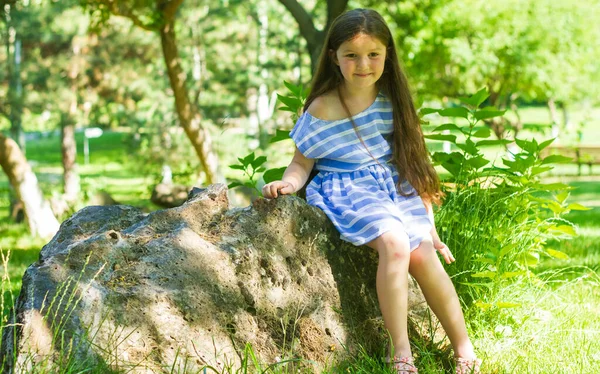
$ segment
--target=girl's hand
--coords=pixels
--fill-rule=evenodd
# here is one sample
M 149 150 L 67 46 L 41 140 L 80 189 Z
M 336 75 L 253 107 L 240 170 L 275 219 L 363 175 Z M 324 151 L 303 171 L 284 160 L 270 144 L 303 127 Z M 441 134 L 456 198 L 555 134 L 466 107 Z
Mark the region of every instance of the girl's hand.
M 295 188 L 291 183 L 283 181 L 274 181 L 263 186 L 262 191 L 264 198 L 276 198 L 281 195 L 291 194 L 295 192 Z
M 436 250 L 441 254 L 447 264 L 449 264 L 455 261 L 455 259 L 452 254 L 447 245 L 441 241 L 438 236 L 438 238 L 433 238 L 433 245 Z

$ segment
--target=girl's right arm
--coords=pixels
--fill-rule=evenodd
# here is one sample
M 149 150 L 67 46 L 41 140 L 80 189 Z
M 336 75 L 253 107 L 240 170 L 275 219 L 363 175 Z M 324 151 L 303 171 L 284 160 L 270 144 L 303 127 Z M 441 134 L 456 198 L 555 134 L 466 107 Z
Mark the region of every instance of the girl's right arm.
M 265 185 L 262 189 L 264 197 L 269 198 L 275 198 L 281 195 L 296 193 L 306 182 L 314 165 L 314 159 L 308 159 L 296 148 L 293 158 L 290 164 L 286 169 L 283 175 L 282 180 L 278 181 L 274 181 Z

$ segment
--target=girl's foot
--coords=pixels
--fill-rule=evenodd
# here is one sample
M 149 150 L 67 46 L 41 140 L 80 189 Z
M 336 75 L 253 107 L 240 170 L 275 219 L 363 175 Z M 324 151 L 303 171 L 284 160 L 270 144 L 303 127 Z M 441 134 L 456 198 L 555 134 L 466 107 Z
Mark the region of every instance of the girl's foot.
M 480 368 L 481 364 L 481 360 L 477 358 L 471 359 L 467 359 L 459 357 L 455 357 L 456 369 L 456 374 L 481 374 Z
M 394 369 L 397 374 L 411 374 L 418 373 L 418 370 L 414 363 L 413 357 L 397 357 L 395 355 L 391 361 L 393 370 Z

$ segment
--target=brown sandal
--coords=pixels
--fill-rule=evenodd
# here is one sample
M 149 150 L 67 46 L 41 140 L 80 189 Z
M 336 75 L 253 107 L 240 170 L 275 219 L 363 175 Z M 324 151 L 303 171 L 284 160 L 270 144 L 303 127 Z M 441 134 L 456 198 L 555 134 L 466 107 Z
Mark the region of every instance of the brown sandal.
M 466 359 L 459 357 L 455 357 L 456 369 L 455 374 L 481 374 L 480 367 L 482 362 L 481 359 L 476 358 L 472 359 Z
M 414 357 L 396 357 L 395 355 L 391 361 L 393 370 L 394 369 L 397 374 L 414 374 L 418 373 L 418 370 L 414 363 Z

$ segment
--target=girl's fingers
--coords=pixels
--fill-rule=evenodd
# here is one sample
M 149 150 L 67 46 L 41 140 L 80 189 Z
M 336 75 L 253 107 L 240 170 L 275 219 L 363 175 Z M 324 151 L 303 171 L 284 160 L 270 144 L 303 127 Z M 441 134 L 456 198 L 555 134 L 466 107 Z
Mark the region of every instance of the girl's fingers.
M 293 186 L 289 183 L 285 183 L 279 190 L 279 193 L 283 195 L 286 194 L 291 194 L 295 191 L 294 190 Z
M 277 198 L 279 195 L 290 194 L 294 192 L 293 186 L 289 183 L 280 181 L 275 181 L 277 182 L 272 182 L 263 186 L 262 190 L 264 198 Z

